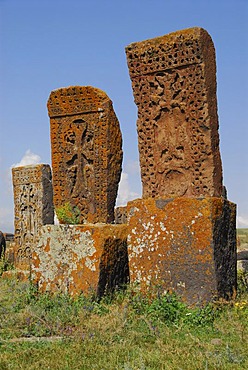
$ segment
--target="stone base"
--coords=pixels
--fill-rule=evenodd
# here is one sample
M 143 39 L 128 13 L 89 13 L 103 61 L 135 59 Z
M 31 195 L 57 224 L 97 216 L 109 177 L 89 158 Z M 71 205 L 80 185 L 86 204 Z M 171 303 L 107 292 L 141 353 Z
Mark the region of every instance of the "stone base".
M 123 225 L 98 224 L 74 225 L 48 225 L 41 228 L 40 236 L 38 244 L 33 246 L 31 269 L 31 280 L 37 284 L 40 291 L 66 292 L 72 295 L 83 293 L 88 294 L 92 293 L 101 296 L 106 292 L 112 292 L 116 287 L 127 283 L 129 278 L 127 247 L 127 226 Z
M 30 272 L 26 271 L 25 271 L 14 269 L 15 270 L 10 270 L 4 271 L 2 275 L 1 274 L 1 278 L 6 279 L 15 279 L 21 281 L 29 281 L 30 279 Z
M 246 273 L 247 271 L 248 273 L 248 260 L 238 260 L 237 263 L 237 269 Z
M 30 249 L 29 247 L 25 249 L 20 247 L 16 242 L 9 242 L 11 243 L 7 243 L 7 246 L 5 256 L 5 261 L 9 264 L 13 266 L 14 268 L 13 270 L 5 271 L 2 276 L 3 277 L 11 277 L 16 278 L 19 280 L 25 281 L 30 279 L 31 261 Z
M 174 291 L 189 304 L 201 304 L 211 301 L 214 297 L 230 298 L 235 294 L 237 281 L 236 230 L 236 205 L 222 198 L 190 198 L 138 199 L 127 204 L 128 224 L 128 248 L 130 277 L 131 283 L 139 283 L 142 291 L 150 290 L 156 292 Z

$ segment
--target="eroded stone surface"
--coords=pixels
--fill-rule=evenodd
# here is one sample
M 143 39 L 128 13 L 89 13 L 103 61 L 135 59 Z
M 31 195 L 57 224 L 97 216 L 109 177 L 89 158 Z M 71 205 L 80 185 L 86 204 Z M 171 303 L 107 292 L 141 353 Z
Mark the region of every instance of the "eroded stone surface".
M 127 283 L 129 278 L 127 247 L 127 227 L 124 225 L 112 225 L 88 224 L 76 226 L 68 225 L 45 226 L 41 229 L 39 242 L 33 250 L 32 259 L 32 279 L 38 286 L 41 291 L 57 291 L 66 292 L 72 295 L 83 293 L 88 294 L 96 293 L 98 296 L 102 296 L 105 292 L 112 292 L 116 287 Z
M 51 171 L 50 166 L 45 164 L 39 164 L 13 168 L 12 173 L 14 193 L 15 217 L 15 245 L 16 250 L 15 263 L 19 268 L 28 269 L 30 268 L 30 258 L 33 246 L 36 243 L 39 230 L 43 225 L 49 224 L 53 224 L 54 220 L 53 197 Z
M 123 224 L 127 223 L 127 219 L 126 206 L 120 206 L 115 208 L 115 223 L 118 224 Z
M 131 282 L 138 283 L 143 291 L 161 292 L 174 291 L 189 304 L 205 303 L 217 296 L 227 298 L 232 297 L 236 290 L 236 276 L 237 272 L 236 259 L 236 206 L 229 201 L 219 198 L 182 198 L 158 199 L 151 198 L 129 202 L 127 206 L 128 220 L 128 246 L 130 277 Z
M 88 86 L 84 87 L 74 86 L 75 87 L 62 88 L 51 92 L 48 102 L 48 110 L 50 118 L 54 198 L 55 207 L 60 207 L 67 201 L 74 207 L 78 207 L 81 213 L 80 222 L 114 222 L 114 209 L 121 172 L 122 156 L 122 139 L 119 124 L 110 100 L 104 91 Z
M 130 44 L 126 49 L 127 60 L 136 104 L 138 108 L 138 119 L 137 123 L 142 183 L 143 187 L 143 197 L 170 196 L 222 196 L 222 168 L 219 150 L 218 122 L 216 94 L 216 70 L 214 45 L 208 33 L 200 28 L 192 28 L 144 41 Z

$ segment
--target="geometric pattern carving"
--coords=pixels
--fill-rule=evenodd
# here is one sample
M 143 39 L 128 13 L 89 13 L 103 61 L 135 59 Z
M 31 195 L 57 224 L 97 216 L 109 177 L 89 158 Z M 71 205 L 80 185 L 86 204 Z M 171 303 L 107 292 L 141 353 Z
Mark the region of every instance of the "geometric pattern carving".
M 53 198 L 52 193 L 51 170 L 49 165 L 42 164 L 11 168 L 12 172 L 14 192 L 15 216 L 15 241 L 17 252 L 16 259 L 16 263 L 18 266 L 23 265 L 28 267 L 30 262 L 30 258 L 32 250 L 32 246 L 36 241 L 37 235 L 41 226 L 54 223 Z
M 127 60 L 131 79 L 135 102 L 138 108 L 138 117 L 137 124 L 142 182 L 143 186 L 143 197 L 174 196 L 200 197 L 205 196 L 222 196 L 222 168 L 219 150 L 219 141 L 216 90 L 216 73 L 215 52 L 212 40 L 208 33 L 201 28 L 191 28 L 149 40 L 130 44 L 126 49 Z

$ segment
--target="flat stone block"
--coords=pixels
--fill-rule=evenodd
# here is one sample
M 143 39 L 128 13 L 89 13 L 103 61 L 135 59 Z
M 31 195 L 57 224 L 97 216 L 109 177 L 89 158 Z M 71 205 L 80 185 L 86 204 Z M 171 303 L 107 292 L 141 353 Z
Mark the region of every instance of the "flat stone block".
M 237 253 L 237 260 L 248 260 L 248 249 L 243 249 L 245 250 L 238 250 Z
M 143 292 L 150 290 L 157 292 L 175 291 L 184 300 L 190 304 L 201 304 L 209 301 L 216 297 L 228 298 L 234 295 L 236 291 L 237 276 L 236 235 L 236 205 L 222 198 L 184 198 L 139 199 L 129 202 L 127 206 L 128 222 L 128 247 L 130 278 L 131 283 L 138 283 Z
M 127 225 L 86 224 L 88 225 L 51 225 L 42 227 L 38 244 L 34 248 L 32 255 L 31 276 L 32 280 L 37 284 L 40 291 L 64 292 L 74 295 L 82 293 L 87 294 L 94 293 L 101 297 L 106 292 L 112 292 L 116 287 L 127 283 L 129 274 L 128 267 L 127 244 Z
M 237 269 L 242 271 L 244 272 L 248 272 L 248 260 L 238 260 L 237 263 Z

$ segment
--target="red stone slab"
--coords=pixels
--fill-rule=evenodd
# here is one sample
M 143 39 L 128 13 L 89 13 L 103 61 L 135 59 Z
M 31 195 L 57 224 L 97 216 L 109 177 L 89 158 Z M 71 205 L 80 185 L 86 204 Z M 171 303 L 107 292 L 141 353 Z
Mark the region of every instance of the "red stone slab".
M 138 108 L 138 116 L 137 125 L 141 172 L 141 176 L 143 187 L 143 197 L 169 196 L 184 196 L 188 197 L 209 196 L 221 196 L 223 191 L 222 182 L 222 168 L 219 150 L 219 141 L 216 90 L 216 73 L 215 52 L 212 40 L 208 33 L 202 28 L 191 28 L 152 39 L 134 43 L 126 47 L 126 54 L 135 102 Z
M 118 120 L 113 109 L 111 100 L 104 91 L 90 86 L 73 86 L 66 88 L 62 88 L 51 92 L 47 105 L 50 118 L 54 200 L 55 207 L 60 207 L 69 202 L 73 208 L 77 207 L 81 214 L 79 223 L 88 222 L 92 223 L 103 222 L 109 223 L 114 221 L 114 209 L 121 172 L 122 156 L 122 138 Z

